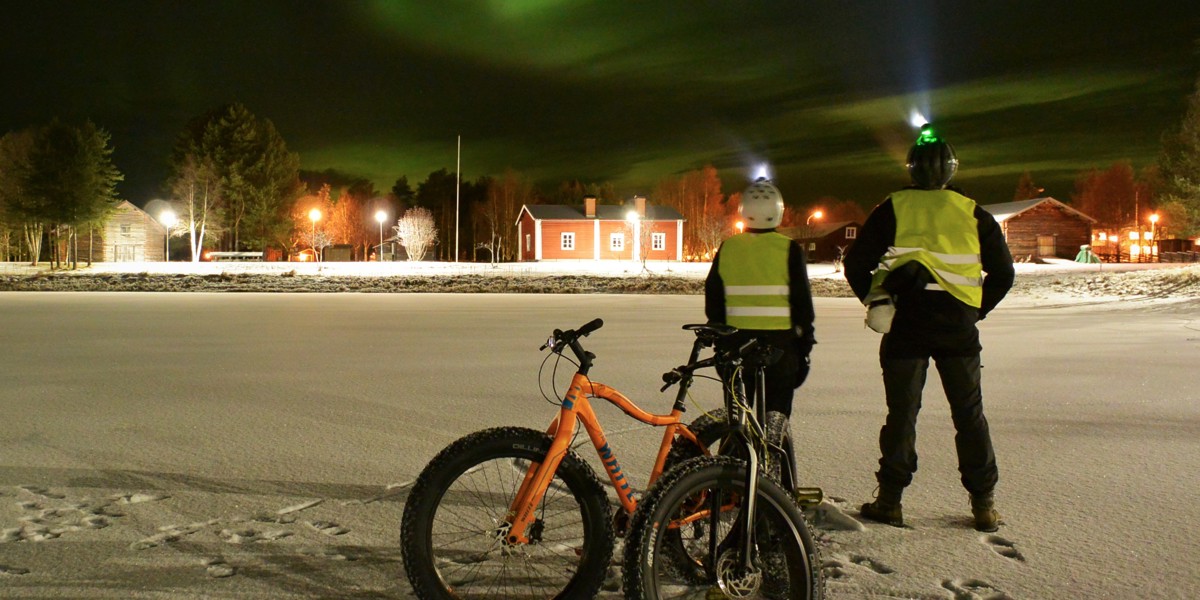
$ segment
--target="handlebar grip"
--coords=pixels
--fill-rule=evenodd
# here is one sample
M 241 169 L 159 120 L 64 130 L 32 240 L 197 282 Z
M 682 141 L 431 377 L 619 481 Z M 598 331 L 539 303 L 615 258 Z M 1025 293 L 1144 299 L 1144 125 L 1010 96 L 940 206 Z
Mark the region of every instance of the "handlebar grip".
M 592 332 L 602 327 L 604 323 L 601 318 L 597 318 L 580 327 L 577 331 L 578 336 L 587 336 Z

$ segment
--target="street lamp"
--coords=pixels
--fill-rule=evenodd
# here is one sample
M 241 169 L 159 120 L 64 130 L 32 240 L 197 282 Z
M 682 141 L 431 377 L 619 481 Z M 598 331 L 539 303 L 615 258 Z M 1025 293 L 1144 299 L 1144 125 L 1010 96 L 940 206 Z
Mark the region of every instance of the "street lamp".
M 176 214 L 171 210 L 169 209 L 160 214 L 160 222 L 164 225 L 165 231 L 165 248 L 164 261 L 169 263 L 169 244 L 170 228 L 176 225 L 178 221 Z
M 814 218 L 819 220 L 823 218 L 823 213 L 821 210 L 817 210 L 810 214 L 806 221 L 806 226 L 808 226 Z
M 314 261 L 318 260 L 318 251 L 315 245 L 316 240 L 315 235 L 315 225 L 317 221 L 321 219 L 322 215 L 321 211 L 317 207 L 310 210 L 308 215 L 312 223 L 312 235 L 310 243 L 314 251 Z
M 1157 241 L 1155 233 L 1156 224 L 1159 220 L 1159 216 L 1157 213 L 1153 213 L 1148 217 L 1151 224 L 1151 231 L 1149 235 L 1151 257 L 1156 256 L 1157 254 L 1155 245 Z
M 380 244 L 378 252 L 379 256 L 379 261 L 383 262 L 383 224 L 387 219 L 387 213 L 383 210 L 378 210 L 375 214 L 375 220 L 379 223 L 380 239 Z

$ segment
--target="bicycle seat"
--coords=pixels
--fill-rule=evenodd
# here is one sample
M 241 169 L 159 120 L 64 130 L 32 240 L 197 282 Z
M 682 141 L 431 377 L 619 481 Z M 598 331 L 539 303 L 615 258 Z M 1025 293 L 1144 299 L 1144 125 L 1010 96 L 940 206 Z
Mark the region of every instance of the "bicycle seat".
M 694 331 L 697 337 L 710 343 L 714 343 L 718 339 L 735 333 L 739 330 L 735 327 L 724 324 L 714 323 L 707 323 L 703 324 L 687 324 L 683 326 L 683 330 Z

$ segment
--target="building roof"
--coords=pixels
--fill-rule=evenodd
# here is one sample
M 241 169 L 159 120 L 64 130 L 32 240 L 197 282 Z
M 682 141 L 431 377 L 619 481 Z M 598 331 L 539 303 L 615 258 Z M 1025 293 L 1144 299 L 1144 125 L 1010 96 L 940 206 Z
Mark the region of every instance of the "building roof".
M 862 225 L 855 221 L 840 221 L 842 222 L 820 223 L 810 226 L 803 225 L 792 227 L 782 227 L 778 229 L 778 232 L 791 238 L 796 239 L 819 239 L 840 231 L 848 226 L 858 227 Z
M 1025 200 L 983 205 L 979 207 L 993 215 L 998 223 L 1002 223 L 1044 203 L 1050 203 L 1061 208 L 1069 213 L 1076 215 L 1094 224 L 1097 220 L 1051 197 L 1045 197 Z
M 543 220 L 587 220 L 591 218 L 585 216 L 585 207 L 570 205 L 526 205 L 522 208 L 529 213 L 534 219 Z M 626 220 L 626 215 L 633 208 L 628 205 L 598 205 L 596 207 L 596 219 L 622 221 Z M 646 219 L 659 221 L 682 220 L 682 216 L 675 208 L 646 204 Z

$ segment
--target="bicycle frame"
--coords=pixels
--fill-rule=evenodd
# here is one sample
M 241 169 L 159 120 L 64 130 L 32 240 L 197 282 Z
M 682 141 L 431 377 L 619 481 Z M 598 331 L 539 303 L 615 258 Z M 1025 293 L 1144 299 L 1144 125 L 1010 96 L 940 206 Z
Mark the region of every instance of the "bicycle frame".
M 525 530 L 534 519 L 534 511 L 542 499 L 573 439 L 580 422 L 587 433 L 614 487 L 623 510 L 632 515 L 637 506 L 632 487 L 605 435 L 598 418 L 588 398 L 598 398 L 608 401 L 632 418 L 643 423 L 664 428 L 662 440 L 646 486 L 652 485 L 662 474 L 668 455 L 677 435 L 695 444 L 707 455 L 708 451 L 682 420 L 688 390 L 692 381 L 690 377 L 682 380 L 672 410 L 666 414 L 655 414 L 644 410 L 616 389 L 604 384 L 591 381 L 587 374 L 591 364 L 588 356 L 581 352 L 584 357 L 561 403 L 561 409 L 546 431 L 553 439 L 544 462 L 532 465 L 526 473 L 506 519 L 510 526 L 505 539 L 512 544 L 528 543 Z M 688 364 L 695 363 L 703 346 L 699 340 L 694 345 Z

